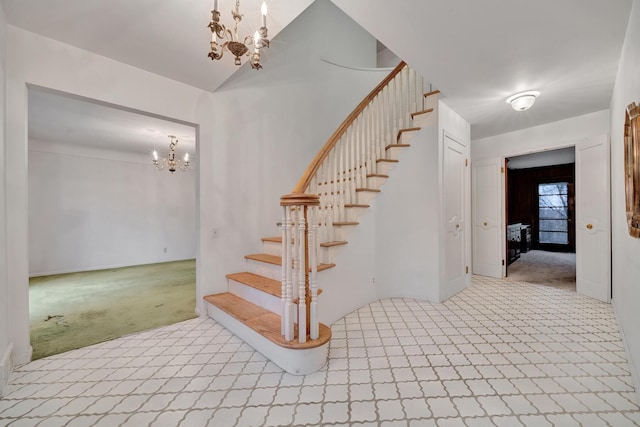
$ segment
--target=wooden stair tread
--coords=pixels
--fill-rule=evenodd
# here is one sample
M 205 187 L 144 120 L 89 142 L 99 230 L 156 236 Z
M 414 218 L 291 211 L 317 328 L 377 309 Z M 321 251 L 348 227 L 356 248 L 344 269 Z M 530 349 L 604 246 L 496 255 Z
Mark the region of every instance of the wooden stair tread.
M 389 175 L 383 174 L 369 174 L 368 173 L 367 178 L 376 178 L 374 177 L 381 178 L 389 178 Z
M 356 192 L 381 192 L 381 190 L 380 189 L 362 188 L 356 188 Z
M 280 237 L 266 237 L 261 239 L 261 241 L 265 242 L 269 242 L 280 243 L 282 242 L 282 238 Z
M 440 94 L 440 90 L 434 90 L 424 94 L 423 96 L 426 97 L 434 95 Z
M 309 339 L 304 343 L 300 343 L 295 340 L 290 342 L 285 340 L 281 333 L 281 317 L 276 314 L 249 302 L 235 295 L 228 293 L 204 296 L 204 299 L 221 310 L 243 323 L 253 330 L 281 347 L 292 349 L 306 349 L 318 347 L 328 342 L 331 337 L 331 331 L 329 327 L 320 322 L 319 329 L 320 335 L 318 339 L 314 340 Z M 296 326 L 296 336 L 297 334 L 297 324 Z
M 260 253 L 262 254 L 256 254 L 246 255 L 245 258 L 253 260 L 267 263 L 275 265 L 282 265 L 282 258 L 279 256 L 268 254 Z
M 419 111 L 412 113 L 411 114 L 412 119 L 416 117 L 415 116 L 429 113 L 433 112 L 433 108 L 428 108 L 430 109 L 424 109 L 426 110 Z
M 266 293 L 280 298 L 282 294 L 281 289 L 282 285 L 279 281 L 249 272 L 240 272 L 242 273 L 227 274 L 227 279 L 236 281 Z
M 376 163 L 388 162 L 391 163 L 397 163 L 400 161 L 396 159 L 379 159 L 375 161 L 377 162 Z
M 248 259 L 267 263 L 282 266 L 282 257 L 274 255 L 261 253 L 262 254 L 256 254 L 246 255 L 244 259 Z M 319 264 L 316 271 L 323 271 L 335 267 L 335 264 L 332 263 L 328 264 Z
M 333 242 L 329 242 L 321 243 L 320 246 L 323 247 L 333 247 L 343 245 L 345 245 L 349 243 L 346 241 L 331 241 Z
M 404 128 L 399 130 L 398 133 L 401 134 L 401 133 L 417 131 L 421 130 L 421 127 L 412 127 L 410 128 Z
M 387 150 L 391 148 L 407 148 L 411 146 L 410 144 L 402 144 L 396 143 L 398 144 L 390 144 L 385 147 L 385 150 Z
M 421 130 L 421 128 L 419 127 L 413 127 L 411 128 L 401 129 L 398 131 L 397 140 L 398 142 L 401 138 L 402 134 L 408 132 L 412 132 Z
M 371 206 L 367 204 L 345 204 L 344 207 L 347 208 L 368 208 Z
M 340 222 L 333 222 L 333 225 L 336 226 L 346 226 L 359 225 L 359 222 L 351 221 L 344 221 Z

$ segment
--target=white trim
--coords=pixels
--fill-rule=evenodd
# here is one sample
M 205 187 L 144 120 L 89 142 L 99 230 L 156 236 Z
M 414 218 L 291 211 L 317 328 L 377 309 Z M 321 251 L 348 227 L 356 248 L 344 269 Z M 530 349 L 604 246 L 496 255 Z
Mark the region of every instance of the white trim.
M 612 304 L 613 310 L 619 329 L 621 339 L 625 352 L 632 382 L 636 395 L 636 400 L 640 403 L 640 374 L 636 368 L 633 364 L 633 360 L 631 351 L 627 343 L 626 335 L 625 334 L 620 317 L 617 312 L 616 304 Z
M 0 398 L 6 396 L 9 383 L 9 379 L 11 374 L 13 370 L 13 343 L 9 343 L 1 360 L 0 361 Z
M 62 274 L 76 273 L 83 272 L 87 272 L 129 267 L 146 266 L 157 264 L 161 264 L 173 262 L 179 262 L 184 261 L 197 260 L 194 258 L 186 258 L 184 259 L 171 259 L 139 264 L 117 264 L 101 266 L 96 266 L 87 268 L 79 269 L 70 269 L 56 270 L 47 272 L 43 272 L 29 273 L 29 278 Z
M 328 353 L 329 341 L 318 347 L 306 349 L 292 349 L 281 347 L 271 341 L 220 309 L 208 303 L 208 315 L 248 344 L 261 354 L 287 372 L 294 375 L 306 375 L 320 370 L 328 362 Z

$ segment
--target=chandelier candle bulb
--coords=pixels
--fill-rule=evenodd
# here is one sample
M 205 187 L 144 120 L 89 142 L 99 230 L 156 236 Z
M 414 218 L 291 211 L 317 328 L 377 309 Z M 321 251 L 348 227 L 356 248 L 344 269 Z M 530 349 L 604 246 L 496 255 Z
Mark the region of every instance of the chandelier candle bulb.
M 189 160 L 189 155 L 187 151 L 184 156 L 184 160 L 176 160 L 176 154 L 175 150 L 178 143 L 178 139 L 172 135 L 167 135 L 170 139 L 169 150 L 166 156 L 163 153 L 163 157 L 161 161 L 159 161 L 158 151 L 154 150 L 152 154 L 153 156 L 153 163 L 158 170 L 162 170 L 166 168 L 172 173 L 179 169 L 182 171 L 186 171 L 190 167 Z
M 250 34 L 243 38 L 240 37 L 239 30 L 239 25 L 242 20 L 243 16 L 240 12 L 240 0 L 236 0 L 235 7 L 231 12 L 234 23 L 233 27 L 227 28 L 221 21 L 220 12 L 217 10 L 218 6 L 218 1 L 214 0 L 214 10 L 212 10 L 212 17 L 208 26 L 212 33 L 212 38 L 210 44 L 210 50 L 207 56 L 212 60 L 220 60 L 223 56 L 225 52 L 229 52 L 233 55 L 235 65 L 242 66 L 241 57 L 245 56 L 249 58 L 249 63 L 253 69 L 261 69 L 259 50 L 269 46 L 268 32 L 266 20 L 267 10 L 266 3 L 263 3 L 261 8 L 262 18 L 262 25 L 258 30 L 258 35 Z M 250 50 L 250 44 L 256 45 L 253 54 Z

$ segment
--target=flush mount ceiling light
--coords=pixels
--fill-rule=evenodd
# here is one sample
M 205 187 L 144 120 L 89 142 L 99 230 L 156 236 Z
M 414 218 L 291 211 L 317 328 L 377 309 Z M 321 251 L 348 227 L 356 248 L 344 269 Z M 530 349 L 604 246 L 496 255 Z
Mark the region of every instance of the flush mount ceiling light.
M 532 107 L 535 102 L 536 97 L 540 95 L 540 91 L 528 91 L 515 94 L 506 99 L 506 102 L 510 104 L 512 108 L 516 111 L 523 111 L 527 110 Z

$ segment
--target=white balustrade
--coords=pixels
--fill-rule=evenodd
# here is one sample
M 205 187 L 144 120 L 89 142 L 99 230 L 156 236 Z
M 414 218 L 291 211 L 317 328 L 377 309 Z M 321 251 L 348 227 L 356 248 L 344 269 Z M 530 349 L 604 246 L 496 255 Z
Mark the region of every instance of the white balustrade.
M 296 339 L 303 344 L 308 338 L 317 339 L 319 334 L 317 269 L 319 260 L 318 253 L 320 243 L 335 241 L 335 223 L 348 221 L 347 206 L 357 203 L 356 189 L 367 188 L 368 175 L 378 174 L 377 161 L 386 158 L 386 145 L 396 144 L 399 131 L 411 127 L 411 113 L 424 110 L 424 79 L 405 64 L 401 64 L 379 85 L 365 99 L 347 119 L 321 150 L 305 173 L 292 194 L 282 197 L 283 214 L 282 227 L 282 296 L 283 308 L 282 333 L 287 341 Z M 298 337 L 294 336 L 295 299 L 297 298 L 297 311 Z

